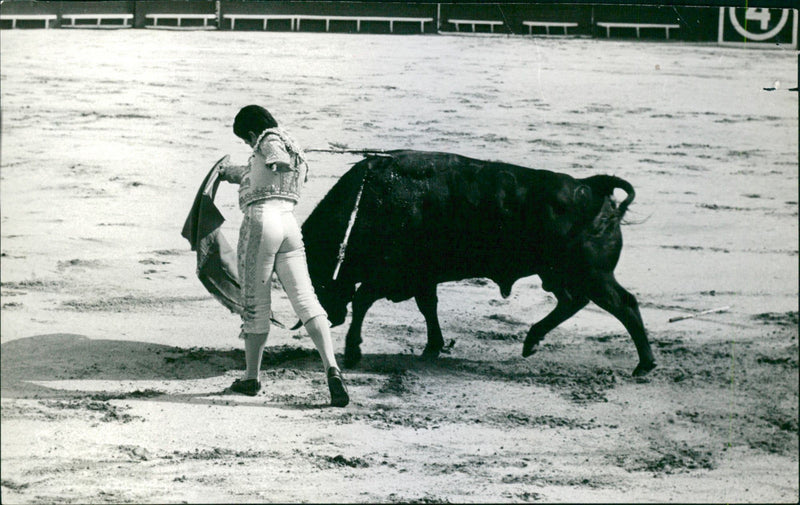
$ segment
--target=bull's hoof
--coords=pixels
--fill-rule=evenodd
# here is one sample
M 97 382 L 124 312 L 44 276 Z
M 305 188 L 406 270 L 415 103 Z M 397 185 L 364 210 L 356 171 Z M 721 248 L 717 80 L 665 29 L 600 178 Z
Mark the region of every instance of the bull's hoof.
M 657 366 L 655 362 L 653 361 L 646 363 L 642 363 L 640 362 L 634 370 L 632 374 L 633 377 L 642 377 L 646 375 Z
M 528 357 L 536 353 L 539 349 L 539 339 L 529 342 L 528 340 L 524 343 L 522 353 L 522 357 Z
M 439 349 L 426 346 L 422 353 L 421 357 L 426 360 L 434 360 L 438 358 L 441 351 L 441 347 Z
M 356 367 L 360 361 L 362 357 L 360 350 L 357 350 L 352 352 L 345 352 L 343 362 L 343 366 L 348 369 Z
M 528 334 L 525 340 L 523 345 L 522 356 L 527 357 L 537 352 L 539 348 L 539 344 L 543 338 L 541 336 L 537 336 L 531 329 Z

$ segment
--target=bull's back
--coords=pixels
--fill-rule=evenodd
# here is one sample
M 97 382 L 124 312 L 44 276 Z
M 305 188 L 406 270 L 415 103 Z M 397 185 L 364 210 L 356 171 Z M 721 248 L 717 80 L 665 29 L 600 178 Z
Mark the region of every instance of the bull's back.
M 347 249 L 362 270 L 362 277 L 373 274 L 383 282 L 408 284 L 411 278 L 424 282 L 441 282 L 473 277 L 508 278 L 533 274 L 535 267 L 529 262 L 520 261 L 520 251 L 529 253 L 533 246 L 527 244 L 522 207 L 535 171 L 517 166 L 478 160 L 454 154 L 411 151 L 398 151 L 369 165 L 367 169 L 363 195 L 352 237 L 353 250 Z

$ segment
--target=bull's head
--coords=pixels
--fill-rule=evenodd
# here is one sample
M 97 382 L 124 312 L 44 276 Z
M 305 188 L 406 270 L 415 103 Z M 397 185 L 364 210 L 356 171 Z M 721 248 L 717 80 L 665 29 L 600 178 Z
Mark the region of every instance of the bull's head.
M 315 289 L 318 299 L 325 310 L 327 314 L 332 326 L 337 326 L 344 323 L 347 313 L 347 305 L 353 294 L 352 288 L 349 293 L 338 285 L 335 281 L 331 281 L 330 285 L 321 287 L 321 289 Z
M 342 282 L 342 279 L 334 280 L 331 277 L 332 268 L 324 261 L 313 261 L 314 257 L 310 255 L 308 264 L 309 268 L 309 272 L 315 292 L 320 303 L 325 310 L 332 325 L 337 326 L 344 323 L 347 313 L 347 305 L 353 297 L 355 287 L 352 283 Z
M 582 184 L 564 184 L 559 188 L 548 195 L 545 207 L 548 226 L 557 236 L 566 238 L 575 231 L 575 226 L 588 222 L 599 209 L 595 208 L 602 202 L 602 198 L 596 198 L 589 186 Z

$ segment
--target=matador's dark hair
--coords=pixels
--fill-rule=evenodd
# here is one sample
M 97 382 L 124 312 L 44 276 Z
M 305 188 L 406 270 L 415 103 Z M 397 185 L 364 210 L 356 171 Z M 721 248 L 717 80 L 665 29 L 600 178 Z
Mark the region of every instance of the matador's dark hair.
M 234 120 L 233 129 L 235 135 L 240 138 L 249 141 L 248 132 L 253 131 L 256 135 L 260 135 L 264 130 L 277 127 L 278 123 L 268 110 L 258 105 L 249 105 L 242 108 L 237 114 Z

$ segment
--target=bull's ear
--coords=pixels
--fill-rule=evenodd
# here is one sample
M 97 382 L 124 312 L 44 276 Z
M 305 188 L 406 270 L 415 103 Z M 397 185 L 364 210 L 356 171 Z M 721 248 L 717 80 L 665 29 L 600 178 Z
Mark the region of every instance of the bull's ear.
M 579 185 L 574 191 L 573 196 L 573 200 L 575 205 L 580 208 L 584 209 L 588 208 L 591 204 L 593 198 L 593 194 L 591 188 L 586 185 Z

